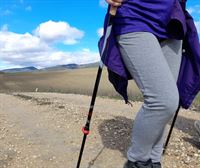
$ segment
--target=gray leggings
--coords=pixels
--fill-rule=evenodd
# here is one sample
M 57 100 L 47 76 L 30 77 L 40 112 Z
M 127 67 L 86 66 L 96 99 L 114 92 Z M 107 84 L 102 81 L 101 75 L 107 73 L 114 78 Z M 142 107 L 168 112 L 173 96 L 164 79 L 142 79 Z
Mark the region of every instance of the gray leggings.
M 132 132 L 132 142 L 127 154 L 128 159 L 132 161 L 146 161 L 152 158 L 152 162 L 160 162 L 163 148 L 165 126 L 172 117 L 177 109 L 179 101 L 179 96 L 176 83 L 180 66 L 182 49 L 182 41 L 180 40 L 169 39 L 159 43 L 156 37 L 152 33 L 144 32 L 135 32 L 118 36 L 117 39 L 124 63 L 132 76 L 143 95 L 144 99 L 144 102 L 135 119 Z

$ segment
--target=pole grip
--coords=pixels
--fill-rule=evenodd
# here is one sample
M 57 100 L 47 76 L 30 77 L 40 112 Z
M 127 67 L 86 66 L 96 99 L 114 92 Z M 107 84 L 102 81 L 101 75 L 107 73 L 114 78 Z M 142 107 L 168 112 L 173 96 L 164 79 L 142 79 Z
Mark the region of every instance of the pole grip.
M 109 15 L 115 16 L 117 11 L 117 7 L 115 6 L 111 6 L 110 9 L 109 13 L 111 14 Z

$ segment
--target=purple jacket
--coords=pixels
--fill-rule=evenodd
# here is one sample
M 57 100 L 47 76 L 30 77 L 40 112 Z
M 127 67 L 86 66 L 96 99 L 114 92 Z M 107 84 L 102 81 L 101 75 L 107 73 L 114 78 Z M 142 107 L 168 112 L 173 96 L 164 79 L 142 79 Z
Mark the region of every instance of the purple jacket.
M 162 38 L 166 38 L 168 37 L 168 33 L 166 30 L 166 25 L 169 21 L 170 17 L 170 14 L 173 8 L 174 4 L 176 0 L 125 0 L 122 5 L 118 8 L 114 21 L 114 33 L 116 35 L 120 35 L 125 33 L 143 31 L 147 32 L 151 32 L 157 36 L 158 37 Z
M 198 35 L 193 19 L 189 13 L 185 9 L 185 4 L 186 0 L 181 0 L 180 4 L 178 0 L 177 0 L 176 0 L 167 26 L 167 30 L 171 37 L 177 39 L 183 39 L 183 49 L 182 60 L 178 78 L 177 85 L 179 90 L 180 100 L 180 104 L 182 107 L 188 109 L 195 97 L 198 93 L 200 89 L 200 46 L 199 42 Z M 108 52 L 107 56 L 103 62 L 107 67 L 110 81 L 113 85 L 116 90 L 124 99 L 126 103 L 128 102 L 127 89 L 128 81 L 131 77 L 124 64 L 121 58 L 121 56 L 115 40 L 113 32 L 112 32 L 109 39 L 109 45 Z M 99 49 L 101 52 L 104 36 L 102 36 L 99 42 Z M 105 24 L 107 21 L 107 16 L 105 19 Z

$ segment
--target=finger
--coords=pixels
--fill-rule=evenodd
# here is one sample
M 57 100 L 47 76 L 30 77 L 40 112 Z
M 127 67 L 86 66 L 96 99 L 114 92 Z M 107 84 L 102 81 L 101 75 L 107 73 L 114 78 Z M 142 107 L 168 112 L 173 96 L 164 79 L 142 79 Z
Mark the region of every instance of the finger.
M 113 6 L 120 6 L 122 1 L 123 0 L 106 0 L 107 3 Z

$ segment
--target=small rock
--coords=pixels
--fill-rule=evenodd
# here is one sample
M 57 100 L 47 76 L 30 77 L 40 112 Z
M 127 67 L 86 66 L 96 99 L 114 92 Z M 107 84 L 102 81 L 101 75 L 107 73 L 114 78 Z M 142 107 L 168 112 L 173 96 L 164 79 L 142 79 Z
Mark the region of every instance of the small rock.
M 38 156 L 35 155 L 32 156 L 35 160 Z

